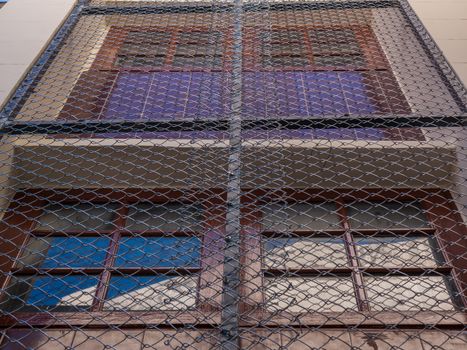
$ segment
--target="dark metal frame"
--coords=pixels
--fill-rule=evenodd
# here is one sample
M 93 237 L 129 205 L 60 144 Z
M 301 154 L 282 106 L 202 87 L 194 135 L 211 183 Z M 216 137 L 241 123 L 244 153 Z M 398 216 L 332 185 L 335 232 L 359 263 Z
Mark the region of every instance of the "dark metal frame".
M 464 251 L 467 246 L 467 231 L 448 191 L 433 189 L 416 190 L 410 189 L 395 189 L 389 190 L 371 189 L 353 190 L 339 189 L 326 191 L 315 189 L 242 189 L 238 197 L 228 198 L 229 192 L 219 189 L 203 190 L 199 189 L 183 190 L 158 189 L 146 190 L 136 189 L 85 189 L 55 190 L 27 189 L 18 192 L 4 220 L 0 224 L 0 231 L 20 239 L 19 247 L 24 243 L 29 231 L 33 231 L 32 224 L 40 214 L 40 208 L 50 202 L 75 203 L 85 202 L 108 203 L 119 201 L 134 203 L 142 201 L 160 203 L 201 201 L 206 211 L 205 220 L 215 220 L 206 224 L 218 231 L 216 240 L 226 240 L 226 247 L 216 259 L 227 264 L 233 262 L 230 269 L 224 270 L 224 276 L 232 276 L 233 280 L 224 280 L 223 293 L 231 292 L 230 298 L 215 306 L 201 302 L 196 310 L 180 311 L 117 312 L 100 311 L 96 308 L 86 312 L 37 312 L 7 313 L 0 317 L 0 328 L 21 324 L 28 326 L 92 326 L 104 328 L 114 325 L 129 327 L 155 325 L 163 327 L 167 326 L 166 321 L 170 318 L 170 327 L 181 326 L 185 323 L 220 328 L 226 349 L 239 343 L 239 327 L 251 327 L 259 324 L 277 326 L 281 325 L 306 327 L 319 326 L 362 326 L 385 327 L 390 324 L 400 328 L 425 325 L 421 319 L 434 326 L 463 327 L 465 313 L 457 311 L 450 312 L 428 311 L 397 312 L 387 311 L 374 313 L 365 307 L 364 299 L 360 300 L 361 310 L 356 312 L 318 313 L 312 311 L 298 315 L 286 312 L 270 314 L 262 310 L 262 297 L 255 297 L 250 293 L 244 293 L 246 285 L 260 287 L 261 274 L 282 275 L 291 272 L 294 276 L 315 274 L 326 272 L 331 274 L 372 273 L 404 273 L 408 275 L 419 275 L 424 272 L 437 275 L 452 274 L 458 290 L 466 291 L 467 281 L 465 273 L 467 258 L 457 254 L 458 250 Z M 262 269 L 258 263 L 260 246 L 251 245 L 255 237 L 278 235 L 274 232 L 263 232 L 259 222 L 261 215 L 258 204 L 273 203 L 278 200 L 292 202 L 328 201 L 353 202 L 357 200 L 374 201 L 396 200 L 401 201 L 420 200 L 431 224 L 432 228 L 388 230 L 394 234 L 415 234 L 420 233 L 435 237 L 447 263 L 433 269 L 405 268 L 400 269 L 372 268 L 358 266 L 325 270 L 307 269 L 284 271 L 280 269 Z M 11 263 L 16 257 L 3 257 L 0 265 L 5 275 L 21 275 L 40 272 L 35 269 L 22 271 L 5 265 L 5 258 Z M 207 261 L 200 270 L 185 268 L 180 269 L 180 274 L 203 273 L 203 268 L 208 268 L 204 278 L 209 279 L 214 265 Z M 129 268 L 107 268 L 107 274 L 118 271 L 136 273 L 146 270 Z M 46 274 L 53 272 L 67 274 L 80 269 L 65 269 L 42 270 Z M 224 219 L 231 205 L 236 210 L 228 226 Z M 351 234 L 346 228 L 327 232 L 332 236 Z M 245 276 L 244 270 L 252 260 L 256 266 L 250 269 L 255 275 Z M 178 269 L 154 268 L 150 272 L 171 273 Z M 102 272 L 102 269 L 87 269 L 78 272 L 84 274 Z M 112 231 L 105 231 L 108 235 L 129 233 L 119 229 Z M 379 230 L 358 230 L 367 235 L 377 234 Z M 467 295 L 460 295 L 460 303 L 467 305 Z M 297 236 L 308 236 L 314 232 L 297 232 Z M 222 211 L 214 213 L 208 211 L 211 206 Z M 219 278 L 210 282 L 217 283 L 220 292 L 221 282 Z M 51 233 L 39 231 L 34 234 L 46 235 Z M 239 215 L 244 219 L 237 223 Z M 157 235 L 161 232 L 148 232 Z M 238 241 L 231 240 L 237 236 Z
M 199 131 L 213 129 L 221 131 L 229 131 L 229 119 L 176 121 L 151 121 L 145 120 L 128 122 L 120 121 L 91 122 L 87 121 L 46 123 L 42 122 L 16 122 L 13 118 L 28 97 L 39 78 L 41 73 L 45 71 L 57 53 L 68 35 L 81 16 L 86 15 L 121 13 L 122 14 L 147 13 L 188 13 L 225 11 L 229 12 L 234 10 L 233 5 L 192 6 L 188 5 L 174 6 L 166 5 L 141 7 L 121 6 L 86 6 L 87 0 L 80 0 L 77 5 L 28 74 L 7 103 L 0 114 L 0 134 L 56 134 L 152 131 Z M 380 116 L 338 117 L 333 116 L 331 121 L 328 117 L 314 118 L 293 118 L 260 120 L 243 116 L 242 129 L 258 129 L 262 130 L 275 129 L 328 128 L 359 128 L 370 127 L 374 128 L 401 127 L 460 127 L 467 126 L 467 91 L 451 67 L 406 0 L 363 0 L 346 2 L 317 2 L 301 4 L 250 4 L 242 5 L 242 11 L 256 11 L 267 10 L 278 11 L 300 9 L 382 8 L 389 7 L 396 7 L 400 9 L 431 60 L 439 72 L 451 94 L 462 112 L 458 115 L 418 116 L 414 115 L 400 116 Z
M 65 134 L 88 133 L 173 131 L 199 131 L 212 129 L 230 132 L 228 177 L 226 198 L 227 202 L 226 245 L 224 259 L 224 265 L 229 267 L 224 270 L 224 296 L 222 314 L 215 316 L 221 326 L 222 348 L 226 350 L 239 348 L 239 328 L 248 316 L 240 317 L 238 307 L 241 266 L 240 261 L 240 192 L 240 177 L 242 145 L 242 130 L 278 130 L 312 128 L 349 128 L 426 127 L 448 127 L 467 126 L 466 90 L 442 55 L 439 49 L 423 28 L 416 15 L 405 0 L 315 2 L 303 4 L 250 4 L 244 5 L 238 0 L 232 5 L 192 6 L 168 6 L 124 7 L 86 6 L 86 0 L 80 0 L 72 12 L 3 109 L 0 120 L 1 134 L 6 135 L 35 134 Z M 412 115 L 343 117 L 295 118 L 259 120 L 253 117 L 244 119 L 240 114 L 241 109 L 242 31 L 241 17 L 244 11 L 260 11 L 264 10 L 279 11 L 299 9 L 348 9 L 369 7 L 398 7 L 406 17 L 413 31 L 417 34 L 421 44 L 441 75 L 452 96 L 461 110 L 459 115 L 442 115 L 429 117 Z M 195 119 L 183 121 L 128 121 L 26 122 L 16 122 L 14 116 L 25 102 L 41 75 L 48 67 L 81 16 L 88 15 L 151 13 L 175 13 L 234 12 L 234 51 L 232 75 L 233 81 L 233 95 L 230 117 L 223 119 L 202 120 Z M 203 313 L 199 315 L 177 316 L 177 321 L 206 323 Z M 308 320 L 307 325 L 315 324 L 321 326 L 329 323 L 332 318 L 314 315 Z M 140 316 L 132 321 L 156 323 L 158 318 L 154 315 Z M 74 321 L 89 325 L 97 321 L 91 314 L 87 320 L 80 314 Z M 42 322 L 40 316 L 31 315 L 21 320 L 26 323 Z M 352 322 L 359 326 L 369 319 L 361 315 L 356 315 Z M 393 314 L 387 320 L 387 324 L 397 324 L 402 315 Z M 120 325 L 130 326 L 131 314 L 125 316 L 128 320 L 112 320 Z M 442 315 L 431 315 L 432 319 L 438 317 L 435 323 L 445 321 Z M 60 316 L 48 317 L 48 322 L 53 323 L 60 320 Z M 300 321 L 297 325 L 286 318 L 281 320 L 292 326 L 301 326 Z M 64 316 L 65 323 L 73 323 L 69 315 Z M 340 326 L 343 321 L 337 320 L 335 325 Z M 6 316 L 9 321 L 19 321 Z M 378 324 L 383 324 L 381 317 Z M 276 326 L 275 320 L 270 321 Z M 109 320 L 108 326 L 113 322 Z

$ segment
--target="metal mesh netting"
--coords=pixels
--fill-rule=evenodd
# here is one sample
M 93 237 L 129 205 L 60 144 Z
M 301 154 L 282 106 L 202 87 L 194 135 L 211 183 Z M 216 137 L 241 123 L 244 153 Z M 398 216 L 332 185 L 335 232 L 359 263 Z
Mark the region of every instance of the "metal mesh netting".
M 466 193 L 467 146 L 465 141 L 466 91 L 406 1 L 232 1 L 200 2 L 91 0 L 80 1 L 3 110 L 1 151 L 0 294 L 1 349 L 323 349 L 462 349 L 466 347 L 467 264 Z

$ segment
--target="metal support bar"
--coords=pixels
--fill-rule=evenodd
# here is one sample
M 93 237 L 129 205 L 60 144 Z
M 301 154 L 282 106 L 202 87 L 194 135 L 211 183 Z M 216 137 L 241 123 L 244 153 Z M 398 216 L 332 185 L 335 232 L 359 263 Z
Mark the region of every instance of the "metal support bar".
M 74 134 L 83 133 L 87 134 L 112 133 L 118 132 L 123 133 L 152 132 L 187 131 L 202 131 L 211 130 L 225 132 L 230 130 L 230 120 L 226 119 L 210 120 L 188 119 L 183 121 L 169 120 L 123 121 L 111 121 L 43 122 L 6 122 L 0 133 L 12 135 L 31 134 Z M 262 119 L 254 119 L 242 118 L 241 123 L 242 130 L 286 130 L 307 129 L 372 128 L 413 128 L 422 127 L 426 128 L 433 127 L 467 127 L 467 115 L 449 116 L 433 116 L 427 117 L 415 116 L 385 117 L 377 117 L 333 118 L 329 117 L 313 118 L 301 117 L 282 119 L 278 118 Z
M 134 6 L 89 6 L 84 9 L 83 15 L 97 15 L 120 14 L 124 15 L 145 14 L 180 13 L 205 13 L 228 12 L 235 11 L 233 5 L 224 4 L 202 5 L 180 5 L 165 4 L 161 5 L 136 7 Z M 253 12 L 262 11 L 266 9 L 272 11 L 316 10 L 337 9 L 383 8 L 397 6 L 398 0 L 384 0 L 378 1 L 370 0 L 368 1 L 329 2 L 331 1 L 321 2 L 287 3 L 261 3 L 247 4 L 243 5 L 243 12 Z
M 241 263 L 240 264 L 241 228 L 240 220 L 241 214 L 241 162 L 242 142 L 241 138 L 242 130 L 242 87 L 243 25 L 243 8 L 242 0 L 235 0 L 234 7 L 233 55 L 232 70 L 232 97 L 230 123 L 228 171 L 227 192 L 226 232 L 224 256 L 224 266 L 221 323 L 220 327 L 221 333 L 221 350 L 227 350 L 240 349 L 239 319 Z

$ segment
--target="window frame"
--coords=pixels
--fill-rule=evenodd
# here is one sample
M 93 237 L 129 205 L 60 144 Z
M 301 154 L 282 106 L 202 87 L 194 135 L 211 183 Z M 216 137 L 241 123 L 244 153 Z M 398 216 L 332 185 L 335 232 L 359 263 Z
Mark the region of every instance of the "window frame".
M 261 28 L 245 27 L 244 72 L 298 72 L 360 72 L 368 96 L 375 104 L 378 110 L 375 114 L 412 114 L 411 108 L 396 79 L 374 32 L 369 24 L 355 25 L 324 25 L 315 24 L 311 25 L 297 25 L 273 26 L 265 31 Z M 340 30 L 351 29 L 367 63 L 361 66 L 347 65 L 337 66 L 332 65 L 324 66 L 313 64 L 313 51 L 311 38 L 308 32 L 312 30 Z M 253 44 L 261 41 L 261 32 L 282 31 L 299 31 L 305 39 L 305 48 L 309 64 L 304 67 L 287 67 L 267 68 L 262 65 L 262 46 Z M 388 131 L 395 134 L 398 129 Z
M 239 291 L 242 300 L 239 306 L 240 326 L 254 326 L 261 320 L 265 325 L 318 326 L 345 326 L 354 325 L 377 326 L 383 323 L 392 324 L 402 327 L 418 326 L 422 323 L 451 326 L 464 325 L 465 311 L 397 311 L 313 312 L 294 314 L 288 312 L 272 313 L 263 309 L 263 297 L 261 289 L 263 274 L 261 263 L 261 236 L 262 232 L 258 203 L 268 203 L 286 198 L 291 202 L 355 201 L 361 199 L 366 201 L 403 200 L 414 200 L 419 199 L 433 227 L 429 229 L 438 240 L 440 249 L 445 253 L 453 279 L 460 290 L 466 291 L 467 281 L 467 257 L 462 256 L 467 250 L 467 229 L 449 192 L 445 190 L 431 189 L 424 190 L 402 189 L 383 190 L 379 189 L 357 190 L 340 189 L 336 190 L 293 189 L 285 188 L 280 190 L 270 189 L 254 190 L 244 189 L 242 197 L 241 240 L 241 283 Z M 210 243 L 205 240 L 224 242 L 225 226 L 226 194 L 224 190 L 214 188 L 210 190 L 193 189 L 182 190 L 156 189 L 152 190 L 134 189 L 102 189 L 46 190 L 36 189 L 22 190 L 16 194 L 0 225 L 0 232 L 4 233 L 5 243 L 1 247 L 9 249 L 10 255 L 0 255 L 1 285 L 7 285 L 9 280 L 3 277 L 9 272 L 32 228 L 32 224 L 41 214 L 40 208 L 51 202 L 98 202 L 123 201 L 133 202 L 150 201 L 166 203 L 170 201 L 202 201 L 206 208 L 206 231 L 202 245 L 200 278 L 204 286 L 199 285 L 198 307 L 194 310 L 162 311 L 112 311 L 54 312 L 16 312 L 0 316 L 0 326 L 14 326 L 20 321 L 36 326 L 60 326 L 119 325 L 140 326 L 148 324 L 163 324 L 169 316 L 175 324 L 195 323 L 217 325 L 221 322 L 223 242 L 206 250 Z M 467 296 L 465 292 L 461 296 L 463 304 L 467 306 Z M 445 273 L 448 269 L 441 267 L 439 273 Z M 450 244 L 454 239 L 458 244 Z M 367 230 L 370 234 L 376 230 Z M 384 273 L 387 269 L 379 269 Z
M 4 265 L 9 265 L 10 276 L 0 278 L 0 286 L 8 287 L 12 276 L 80 276 L 97 276 L 98 283 L 93 293 L 92 305 L 88 308 L 65 311 L 45 310 L 29 311 L 17 311 L 0 317 L 0 325 L 9 324 L 15 320 L 22 319 L 33 324 L 37 323 L 66 321 L 82 323 L 78 316 L 83 316 L 83 322 L 99 315 L 110 315 L 116 319 L 127 319 L 131 323 L 133 315 L 142 315 L 143 319 L 153 317 L 161 320 L 168 315 L 181 316 L 180 321 L 203 319 L 206 323 L 206 313 L 214 319 L 218 318 L 220 300 L 215 291 L 221 289 L 220 281 L 214 279 L 213 264 L 219 257 L 211 256 L 207 250 L 211 242 L 222 239 L 224 230 L 223 223 L 217 218 L 219 209 L 214 206 L 215 200 L 211 199 L 207 193 L 196 193 L 173 190 L 150 191 L 146 190 L 136 191 L 100 190 L 46 191 L 38 191 L 43 199 L 34 203 L 44 209 L 49 203 L 74 204 L 86 203 L 105 204 L 118 203 L 117 214 L 113 221 L 115 227 L 111 230 L 62 230 L 58 231 L 48 230 L 34 230 L 43 211 L 39 209 L 34 211 L 33 216 L 27 217 L 27 224 L 21 232 L 21 237 L 16 236 L 17 244 L 13 258 L 4 257 L 0 263 L 1 270 L 5 271 Z M 163 276 L 193 276 L 197 278 L 196 304 L 193 308 L 158 310 L 106 310 L 104 306 L 111 276 L 128 276 L 126 275 Z M 31 238 L 38 237 L 77 237 L 109 237 L 109 242 L 102 267 L 68 267 L 64 268 L 16 267 L 20 257 Z M 119 243 L 122 237 L 200 237 L 199 267 L 174 267 L 117 267 L 113 263 L 117 255 Z M 125 227 L 129 206 L 138 203 L 170 204 L 172 203 L 185 204 L 197 203 L 202 209 L 202 232 L 187 231 L 139 230 L 129 230 Z M 24 196 L 17 195 L 12 206 L 26 207 L 34 201 L 35 194 L 29 193 Z M 21 214 L 15 211 L 11 217 L 5 217 L 0 230 L 9 228 L 9 223 L 15 220 L 25 221 Z
M 340 326 L 344 323 L 350 325 L 362 324 L 375 325 L 380 324 L 386 320 L 388 324 L 417 325 L 424 319 L 437 323 L 457 324 L 456 319 L 460 319 L 465 313 L 467 305 L 467 258 L 460 258 L 462 249 L 467 252 L 467 230 L 448 191 L 438 190 L 415 190 L 407 189 L 385 190 L 345 190 L 327 191 L 285 189 L 281 191 L 251 191 L 249 195 L 249 204 L 244 206 L 243 218 L 249 218 L 243 222 L 243 245 L 244 249 L 242 277 L 243 282 L 241 310 L 254 322 L 260 320 L 267 325 L 283 324 L 310 325 L 322 326 L 323 324 Z M 304 268 L 300 269 L 282 268 L 267 268 L 263 266 L 263 237 L 276 237 L 285 236 L 273 231 L 265 231 L 261 226 L 262 213 L 258 207 L 273 203 L 278 199 L 283 203 L 302 203 L 335 202 L 342 229 L 312 231 L 308 230 L 290 231 L 293 238 L 313 236 L 317 233 L 330 236 L 343 238 L 351 265 L 345 268 Z M 265 295 L 254 290 L 264 290 L 266 276 L 287 276 L 297 277 L 322 276 L 328 274 L 351 276 L 357 306 L 357 310 L 340 312 L 327 311 L 294 313 L 287 311 L 268 311 L 265 306 Z M 397 311 L 393 310 L 373 311 L 369 306 L 369 301 L 364 288 L 364 277 L 382 274 L 396 276 L 433 276 L 450 275 L 458 298 L 451 299 L 456 311 L 422 310 Z M 417 235 L 429 236 L 435 240 L 445 263 L 434 268 L 412 267 L 363 267 L 359 265 L 353 236 L 358 234 L 369 235 L 388 234 Z M 403 201 L 419 200 L 431 226 L 420 229 L 354 229 L 349 226 L 345 205 L 359 200 L 367 202 L 381 202 L 390 200 Z M 460 242 L 457 246 L 449 244 L 453 236 Z M 446 291 L 451 295 L 451 290 Z
M 227 25 L 225 27 L 211 28 L 204 26 L 195 26 L 187 28 L 182 26 L 167 27 L 147 26 L 111 26 L 89 70 L 82 73 L 71 94 L 59 115 L 59 119 L 68 119 L 70 115 L 78 119 L 99 119 L 105 113 L 109 98 L 118 79 L 119 74 L 125 72 L 145 73 L 158 72 L 198 72 L 226 74 L 232 72 L 233 43 L 232 28 Z M 280 26 L 274 26 L 266 30 L 250 25 L 246 25 L 243 30 L 243 69 L 244 73 L 253 72 L 285 72 L 289 71 L 316 72 L 325 71 L 346 72 L 360 72 L 368 98 L 374 103 L 377 110 L 376 115 L 393 113 L 405 115 L 411 113 L 411 109 L 397 81 L 372 29 L 369 25 L 349 25 L 327 26 L 322 25 Z M 261 45 L 254 45 L 262 40 L 259 33 L 284 30 L 289 31 L 296 30 L 302 32 L 308 38 L 305 44 L 308 55 L 313 55 L 308 32 L 312 30 L 328 29 L 333 30 L 344 30 L 349 28 L 353 31 L 366 61 L 366 65 L 357 67 L 347 66 L 327 66 L 311 65 L 289 69 L 282 67 L 270 69 L 262 67 L 262 50 Z M 169 55 L 173 59 L 177 42 L 176 37 L 182 32 L 214 31 L 222 33 L 223 38 L 222 42 L 223 48 L 222 55 L 223 65 L 221 69 L 205 69 L 198 67 L 174 67 L 168 62 L 162 67 L 136 67 L 126 68 L 115 66 L 118 53 L 124 42 L 129 32 L 151 32 L 169 32 L 171 37 L 168 49 Z M 399 133 L 411 135 L 414 131 L 395 130 L 389 129 L 389 133 L 391 137 Z
M 214 29 L 207 26 L 192 26 L 188 27 L 178 26 L 168 27 L 146 26 L 111 26 L 91 68 L 101 71 L 134 72 L 207 72 L 225 72 L 231 70 L 230 58 L 233 53 L 232 48 L 233 40 L 230 34 L 231 31 L 224 28 L 218 28 Z M 222 49 L 222 68 L 202 68 L 195 66 L 191 66 L 179 67 L 173 66 L 173 61 L 176 54 L 176 49 L 178 44 L 177 40 L 181 33 L 195 33 L 198 32 L 207 32 L 211 33 L 216 32 L 221 33 L 222 37 L 220 41 Z M 154 32 L 168 33 L 170 37 L 165 62 L 161 67 L 148 66 L 134 67 L 122 67 L 115 64 L 121 49 L 127 36 L 131 32 L 145 33 Z
M 247 46 L 244 50 L 253 54 L 243 55 L 247 58 L 243 67 L 247 71 L 280 71 L 355 71 L 390 70 L 390 67 L 372 30 L 369 25 L 324 25 L 314 24 L 312 25 L 296 25 L 274 26 L 267 30 L 263 30 L 260 28 L 245 28 L 245 45 Z M 354 33 L 356 41 L 361 50 L 361 55 L 365 58 L 366 64 L 362 65 L 321 65 L 313 63 L 315 55 L 313 51 L 312 41 L 309 32 L 315 30 L 345 30 L 349 29 Z M 295 31 L 301 33 L 304 45 L 305 55 L 308 59 L 308 64 L 304 66 L 293 66 L 265 67 L 262 63 L 262 45 L 254 46 L 253 43 L 261 42 L 260 33 L 269 33 L 273 31 L 280 32 Z

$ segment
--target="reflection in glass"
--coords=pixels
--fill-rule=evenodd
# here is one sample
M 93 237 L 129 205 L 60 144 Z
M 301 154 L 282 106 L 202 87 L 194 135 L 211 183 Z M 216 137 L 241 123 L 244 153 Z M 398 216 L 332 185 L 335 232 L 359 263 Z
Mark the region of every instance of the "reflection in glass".
M 347 266 L 347 257 L 343 239 L 332 237 L 308 237 L 306 238 L 265 238 L 264 249 L 264 265 L 269 268 L 326 268 L 343 267 Z
M 90 231 L 111 230 L 114 226 L 114 220 L 116 213 L 117 206 L 113 204 L 57 204 L 51 205 L 45 208 L 43 213 L 39 220 L 36 230 L 59 231 L 67 230 L 72 231 L 82 231 L 86 230 Z
M 38 237 L 30 239 L 23 252 L 18 262 L 19 267 L 36 267 L 45 268 L 68 267 L 98 267 L 103 265 L 109 243 L 109 238 L 103 237 Z
M 201 242 L 198 237 L 123 237 L 120 241 L 115 264 L 117 266 L 172 267 L 178 267 L 199 266 Z
M 362 202 L 353 204 L 348 206 L 348 212 L 350 224 L 352 228 L 367 229 L 411 228 L 425 228 L 429 226 L 424 213 L 418 202 L 394 202 L 374 203 Z
M 417 310 L 444 310 L 442 311 L 455 310 L 448 290 L 447 281 L 449 277 L 439 276 L 382 276 L 380 277 L 366 277 L 365 280 L 371 309 L 375 311 L 390 310 L 404 311 Z
M 197 282 L 198 276 L 116 276 L 111 278 L 109 289 L 104 307 L 105 310 L 184 310 L 194 307 L 196 303 L 197 287 Z
M 356 309 L 356 301 L 354 295 L 352 280 L 346 277 L 275 277 L 275 278 L 265 278 L 266 298 L 266 306 L 269 311 L 277 311 L 298 312 L 302 313 L 311 312 L 339 312 Z
M 375 267 L 375 266 L 390 267 L 436 267 L 440 262 L 435 260 L 434 249 L 434 242 L 430 242 L 430 238 L 418 236 L 377 236 L 373 237 L 356 237 L 355 242 L 357 251 L 361 265 Z
M 127 222 L 127 228 L 130 230 L 150 230 L 173 231 L 201 231 L 201 211 L 199 206 L 191 204 L 172 203 L 166 204 L 139 203 L 130 207 Z
M 43 310 L 64 311 L 76 311 L 86 309 L 91 306 L 97 283 L 97 276 L 89 276 L 77 275 L 75 276 L 39 276 L 13 277 L 11 282 L 6 291 L 6 296 L 1 305 L 2 310 L 11 312 L 18 311 L 39 311 Z
M 336 212 L 335 204 L 331 203 L 294 203 L 292 204 L 278 204 L 266 205 L 263 209 L 263 215 L 262 222 L 263 230 L 267 231 L 308 230 L 316 230 L 339 229 L 339 218 Z

